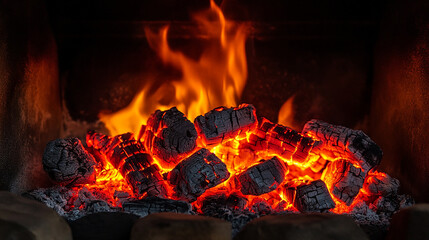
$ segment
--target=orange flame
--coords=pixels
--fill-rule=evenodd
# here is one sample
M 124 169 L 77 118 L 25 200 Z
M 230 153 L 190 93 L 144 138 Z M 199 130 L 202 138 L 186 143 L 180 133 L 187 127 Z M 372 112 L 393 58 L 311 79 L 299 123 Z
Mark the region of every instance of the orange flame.
M 279 111 L 278 118 L 278 124 L 285 125 L 283 126 L 288 126 L 295 129 L 294 127 L 293 120 L 294 115 L 293 108 L 293 103 L 295 96 L 294 94 L 293 96 L 287 99 L 282 106 Z
M 119 191 L 120 192 L 126 192 L 131 196 L 132 192 L 131 187 L 127 183 L 123 177 L 116 168 L 114 168 L 107 160 L 104 167 L 100 166 L 96 168 L 96 182 L 92 184 L 86 184 L 85 187 L 90 190 L 97 190 L 106 193 L 105 199 L 113 206 L 120 206 L 120 203 L 113 198 L 115 192 Z
M 205 113 L 218 106 L 236 106 L 245 86 L 247 75 L 247 67 L 245 50 L 246 30 L 246 25 L 226 20 L 220 8 L 211 0 L 210 9 L 194 15 L 194 19 L 199 26 L 199 28 L 209 39 L 199 59 L 195 60 L 186 56 L 183 52 L 172 50 L 168 43 L 168 26 L 161 28 L 158 33 L 154 33 L 147 28 L 145 30 L 149 45 L 156 51 L 163 62 L 176 68 L 182 72 L 182 78 L 162 84 L 157 90 L 152 90 L 153 81 L 142 88 L 142 92 L 138 93 L 128 107 L 113 114 L 100 114 L 100 119 L 106 126 L 112 135 L 128 132 L 137 133 L 141 125 L 145 124 L 150 115 L 156 110 L 166 110 L 175 106 L 192 121 L 197 116 Z

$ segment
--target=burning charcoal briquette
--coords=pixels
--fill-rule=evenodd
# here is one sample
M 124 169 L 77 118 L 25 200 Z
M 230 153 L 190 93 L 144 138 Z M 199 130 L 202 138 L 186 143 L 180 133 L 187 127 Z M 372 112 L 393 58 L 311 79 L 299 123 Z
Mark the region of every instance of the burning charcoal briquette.
M 361 166 L 362 170 L 368 171 L 376 166 L 380 163 L 383 153 L 380 147 L 366 135 L 363 131 L 350 129 L 342 126 L 337 126 L 318 120 L 313 119 L 305 124 L 303 130 L 303 134 L 305 134 L 315 138 L 323 142 L 323 145 L 319 147 L 324 151 L 329 152 L 333 158 L 345 158 L 350 159 Z
M 249 210 L 244 208 L 248 201 L 245 198 L 234 195 L 227 196 L 223 194 L 219 194 L 206 197 L 202 202 L 201 210 L 203 215 L 223 219 L 227 221 L 231 222 L 232 228 L 232 232 L 233 238 L 248 222 L 260 216 L 258 214 Z
M 192 214 L 192 206 L 186 202 L 169 199 L 165 199 L 157 197 L 148 197 L 139 200 L 124 202 L 122 206 L 125 212 L 132 213 L 137 215 L 141 217 L 144 217 L 152 213 L 165 212 L 172 212 L 179 213 Z
M 166 111 L 157 110 L 148 120 L 142 140 L 144 142 L 146 149 L 154 155 L 159 160 L 162 167 L 169 168 L 173 167 L 196 148 L 196 142 L 198 135 L 196 130 L 194 124 L 187 119 L 184 114 L 174 107 Z
M 329 163 L 322 176 L 322 180 L 326 183 L 332 194 L 340 200 L 344 202 L 348 205 L 350 205 L 358 194 L 363 185 L 366 176 L 365 172 L 355 166 L 349 162 L 345 160 L 337 160 Z
M 134 195 L 138 197 L 145 195 L 152 196 L 167 196 L 167 192 L 164 181 L 160 173 L 160 168 L 153 160 L 150 154 L 146 153 L 144 147 L 140 142 L 135 140 L 133 133 L 128 133 L 116 136 L 112 138 L 99 133 L 92 132 L 88 132 L 87 137 L 87 144 L 91 147 L 100 152 L 121 174 L 132 187 Z
M 195 120 L 195 125 L 203 139 L 204 142 L 208 145 L 218 144 L 223 142 L 224 140 L 228 140 L 237 136 L 246 136 L 246 132 L 255 128 L 257 124 L 256 112 L 254 106 L 247 104 L 243 104 L 236 108 L 229 108 L 221 107 L 214 109 L 203 116 L 198 116 Z
M 385 196 L 394 194 L 395 195 L 397 194 L 399 187 L 399 180 L 396 179 L 388 175 L 389 174 L 374 172 L 370 172 L 365 180 L 364 186 L 363 186 L 367 193 L 378 196 Z
M 244 196 L 240 196 L 234 193 L 227 196 L 225 193 L 218 193 L 205 197 L 202 201 L 202 206 L 201 208 L 202 212 L 205 212 L 205 208 L 209 208 L 214 207 L 220 208 L 220 207 L 233 209 L 240 210 L 244 210 L 245 206 L 247 205 L 248 201 Z
M 335 207 L 335 203 L 331 197 L 325 183 L 321 180 L 317 180 L 307 184 L 302 184 L 296 187 L 291 187 L 286 189 L 287 196 L 293 204 L 299 211 L 304 213 L 311 212 L 322 212 L 330 209 Z
M 251 207 L 252 212 L 258 213 L 260 216 L 272 214 L 273 213 L 273 209 L 272 209 L 271 205 L 264 200 L 258 199 L 260 200 L 254 201 Z
M 92 183 L 95 182 L 95 171 L 94 167 L 96 163 L 94 157 L 85 150 L 81 142 L 78 138 L 70 138 L 66 139 L 57 139 L 52 141 L 47 144 L 43 157 L 43 167 L 51 179 L 61 185 L 68 185 Z
M 307 137 L 292 129 L 282 125 L 273 123 L 263 117 L 258 122 L 258 126 L 254 132 L 250 136 L 246 145 L 255 151 L 265 151 L 271 154 L 276 154 L 285 159 L 291 160 L 295 163 L 305 163 L 312 148 L 319 143 L 311 138 Z
M 152 164 L 151 166 L 142 170 L 130 171 L 126 176 L 127 182 L 131 185 L 135 196 L 140 196 L 146 193 L 148 197 L 149 196 L 154 196 L 167 197 L 167 191 L 165 186 L 165 182 L 160 173 L 160 169 L 157 164 Z
M 395 195 L 391 195 L 389 196 L 381 196 L 374 201 L 372 206 L 377 213 L 382 213 L 388 216 L 392 216 L 395 212 L 399 210 L 400 206 L 400 199 Z
M 210 152 L 206 149 L 201 149 L 178 164 L 168 175 L 169 182 L 174 186 L 174 191 L 179 198 L 190 202 L 194 201 L 208 189 L 217 185 L 228 179 L 230 175 L 226 166 L 218 157 Z
M 259 195 L 270 192 L 274 190 L 284 181 L 285 175 L 288 171 L 287 165 L 276 157 L 274 157 L 271 159 L 249 168 L 245 171 L 239 174 L 235 179 L 237 186 L 239 186 L 242 193 L 246 195 Z

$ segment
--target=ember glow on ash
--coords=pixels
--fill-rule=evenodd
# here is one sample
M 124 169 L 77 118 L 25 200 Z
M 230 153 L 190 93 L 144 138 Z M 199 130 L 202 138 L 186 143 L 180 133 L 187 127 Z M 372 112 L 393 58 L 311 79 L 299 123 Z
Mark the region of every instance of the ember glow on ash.
M 236 196 L 247 200 L 244 208 L 254 211 L 262 204 L 276 211 L 290 210 L 304 212 L 317 212 L 330 211 L 336 213 L 350 212 L 358 203 L 372 201 L 385 194 L 373 184 L 389 181 L 390 177 L 374 170 L 381 160 L 382 153 L 378 146 L 362 132 L 313 120 L 307 123 L 301 133 L 283 125 L 292 122 L 292 98 L 285 102 L 279 114 L 280 125 L 257 115 L 255 107 L 248 104 L 237 105 L 246 82 L 247 70 L 245 50 L 246 26 L 226 20 L 218 6 L 212 0 L 210 9 L 195 15 L 194 19 L 211 39 L 198 60 L 193 60 L 181 52 L 172 50 L 168 43 L 168 25 L 155 33 L 146 28 L 147 39 L 164 63 L 174 66 L 182 72 L 182 79 L 163 84 L 153 92 L 151 83 L 145 86 L 128 107 L 116 113 L 99 116 L 113 136 L 107 136 L 92 132 L 88 133 L 87 140 L 88 151 L 94 155 L 98 161 L 96 168 L 96 182 L 84 185 L 88 189 L 103 192 L 114 206 L 120 206 L 121 202 L 114 197 L 115 192 L 124 192 L 137 199 L 149 196 L 155 196 L 191 202 L 199 212 L 205 200 L 214 196 Z M 167 104 L 160 100 L 171 99 Z M 229 108 L 218 106 L 238 106 Z

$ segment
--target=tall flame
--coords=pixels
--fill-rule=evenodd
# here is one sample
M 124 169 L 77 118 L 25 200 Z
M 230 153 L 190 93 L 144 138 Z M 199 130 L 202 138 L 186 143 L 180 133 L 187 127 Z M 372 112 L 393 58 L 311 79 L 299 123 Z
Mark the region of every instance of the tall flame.
M 220 8 L 211 0 L 210 8 L 193 16 L 203 34 L 209 37 L 209 43 L 205 46 L 199 59 L 195 60 L 186 56 L 183 52 L 172 50 L 168 43 L 168 34 L 169 26 L 164 26 L 156 34 L 146 27 L 145 31 L 150 47 L 155 50 L 163 62 L 176 68 L 183 74 L 181 79 L 164 83 L 154 91 L 152 87 L 154 82 L 147 84 L 135 97 L 129 106 L 113 114 L 100 114 L 100 119 L 110 131 L 112 135 L 128 132 L 138 132 L 141 125 L 145 124 L 150 115 L 157 109 L 165 110 L 175 106 L 186 115 L 191 121 L 196 117 L 218 106 L 236 106 L 245 86 L 247 75 L 247 67 L 245 50 L 246 32 L 246 25 L 226 20 Z

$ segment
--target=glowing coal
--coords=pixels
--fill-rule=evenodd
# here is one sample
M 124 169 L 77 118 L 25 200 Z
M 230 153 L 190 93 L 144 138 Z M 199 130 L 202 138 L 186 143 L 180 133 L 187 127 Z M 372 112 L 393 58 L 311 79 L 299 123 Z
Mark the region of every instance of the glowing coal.
M 91 131 L 87 133 L 86 148 L 71 148 L 67 145 L 57 145 L 52 149 L 52 144 L 48 144 L 45 159 L 50 157 L 53 151 L 63 152 L 67 150 L 67 154 L 63 155 L 61 161 L 65 162 L 72 161 L 83 151 L 87 154 L 88 158 L 80 158 L 81 165 L 91 164 L 95 169 L 92 174 L 80 175 L 80 180 L 68 184 L 67 196 L 71 198 L 61 205 L 63 216 L 77 208 L 83 210 L 101 205 L 96 201 L 105 201 L 104 207 L 108 206 L 121 208 L 123 203 L 150 197 L 159 197 L 172 200 L 179 200 L 191 203 L 195 212 L 201 213 L 206 200 L 225 198 L 247 199 L 233 208 L 258 214 L 270 212 L 274 213 L 285 211 L 350 213 L 363 204 L 370 206 L 376 211 L 385 209 L 390 214 L 399 209 L 401 201 L 407 198 L 398 194 L 399 182 L 386 174 L 375 171 L 381 159 L 381 149 L 366 135 L 362 132 L 313 120 L 306 125 L 306 134 L 300 133 L 285 126 L 273 123 L 264 118 L 258 118 L 254 107 L 246 103 L 234 108 L 217 108 L 195 119 L 196 128 L 176 107 L 164 112 L 156 111 L 151 118 L 160 120 L 156 128 L 143 126 L 138 140 L 133 133 L 108 136 Z M 159 149 L 175 146 L 182 146 L 180 141 L 184 141 L 186 145 L 193 136 L 187 129 L 193 129 L 197 135 L 192 148 L 175 155 L 178 159 L 172 159 L 172 154 L 159 154 Z M 152 141 L 155 135 L 159 143 L 157 152 L 148 150 L 143 146 L 154 146 L 144 141 Z M 173 128 L 172 134 L 155 134 L 152 129 L 159 131 Z M 69 169 L 63 167 L 54 170 L 60 175 L 68 174 Z M 172 168 L 162 167 L 161 162 L 176 163 Z M 50 162 L 44 161 L 45 168 L 51 172 Z M 40 189 L 35 197 L 42 201 L 49 197 L 40 198 Z M 87 200 L 78 200 L 83 196 L 92 196 Z M 170 138 L 167 146 L 163 138 Z M 364 141 L 369 144 L 353 144 Z M 179 117 L 166 117 L 170 114 Z M 376 162 L 373 156 L 377 156 Z

